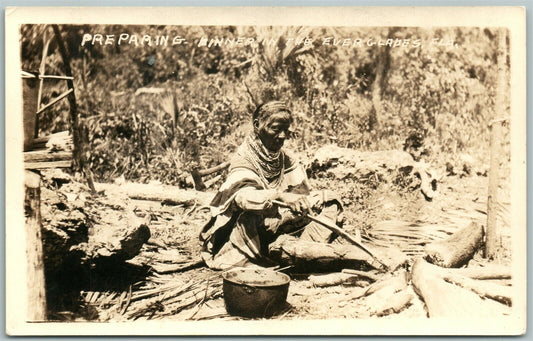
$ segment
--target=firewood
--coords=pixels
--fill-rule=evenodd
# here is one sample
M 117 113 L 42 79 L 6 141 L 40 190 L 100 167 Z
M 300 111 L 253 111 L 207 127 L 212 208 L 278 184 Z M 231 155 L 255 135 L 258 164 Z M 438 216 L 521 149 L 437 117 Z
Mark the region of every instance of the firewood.
M 36 169 L 34 170 L 40 169 L 61 168 L 70 168 L 72 165 L 72 160 L 61 160 L 57 161 L 47 161 L 29 162 L 25 162 L 24 164 L 24 168 L 27 169 Z
M 485 280 L 498 280 L 511 279 L 512 275 L 510 269 L 506 267 L 499 265 L 495 265 L 491 264 L 483 267 L 478 267 L 470 268 L 472 267 L 464 268 L 451 268 L 447 270 L 447 273 L 461 275 L 472 279 Z
M 459 230 L 446 240 L 432 243 L 425 246 L 425 258 L 430 262 L 441 267 L 452 268 L 460 267 L 468 262 L 482 245 L 483 231 L 482 226 L 481 226 L 473 222 L 466 227 Z
M 391 296 L 381 300 L 381 302 L 374 307 L 372 314 L 380 317 L 395 313 L 399 313 L 410 305 L 410 303 L 414 298 L 413 294 L 406 289 L 400 291 L 392 294 Z
M 493 300 L 485 300 L 471 290 L 465 289 L 445 281 L 442 276 L 444 272 L 438 266 L 432 265 L 422 259 L 417 259 L 413 265 L 411 273 L 411 280 L 414 289 L 424 302 L 428 313 L 429 317 L 450 318 L 456 318 L 459 316 L 476 316 L 476 318 L 501 316 L 510 312 L 509 307 L 501 304 Z
M 380 291 L 384 291 L 385 290 L 392 293 L 400 291 L 406 288 L 408 283 L 408 276 L 406 270 L 402 269 L 395 275 L 391 277 L 387 277 L 380 280 L 376 282 L 367 288 L 363 295 L 364 296 L 368 296 Z
M 358 275 L 356 276 L 367 278 L 371 280 L 372 281 L 376 281 L 380 279 L 381 277 L 376 275 L 374 271 L 374 273 L 367 271 L 360 271 L 352 269 L 343 269 L 342 272 L 343 273 L 354 275 Z
M 50 162 L 57 161 L 72 160 L 72 153 L 63 151 L 51 152 L 47 150 L 41 150 L 37 151 L 30 151 L 24 153 L 24 162 Z
M 359 277 L 356 275 L 352 275 L 344 273 L 330 273 L 332 274 L 318 275 L 313 275 L 309 276 L 309 280 L 313 286 L 318 287 L 325 287 L 338 285 L 343 284 L 355 284 Z
M 465 289 L 468 289 L 483 297 L 487 297 L 500 302 L 507 305 L 512 305 L 512 295 L 513 291 L 511 287 L 507 286 L 490 283 L 483 281 L 475 280 L 459 275 L 451 273 L 443 273 L 442 275 L 445 281 L 459 286 Z

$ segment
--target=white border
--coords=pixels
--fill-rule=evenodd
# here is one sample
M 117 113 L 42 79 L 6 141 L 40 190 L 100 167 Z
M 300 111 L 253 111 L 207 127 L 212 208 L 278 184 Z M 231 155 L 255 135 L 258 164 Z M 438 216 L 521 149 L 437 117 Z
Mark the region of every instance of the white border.
M 514 335 L 524 333 L 526 326 L 526 130 L 526 63 L 525 8 L 515 7 L 286 7 L 282 8 L 266 7 L 163 7 L 151 8 L 129 7 L 87 7 L 83 8 L 53 7 L 6 8 L 6 144 L 6 332 L 11 335 L 274 335 L 401 335 L 414 334 L 437 335 Z M 511 175 L 512 189 L 511 222 L 513 230 L 513 271 L 517 296 L 514 300 L 513 314 L 507 318 L 491 320 L 481 320 L 463 316 L 451 320 L 431 319 L 390 320 L 386 319 L 297 321 L 292 321 L 182 322 L 73 323 L 25 323 L 25 266 L 20 266 L 25 258 L 23 203 L 23 175 L 22 154 L 18 146 L 22 146 L 22 125 L 18 26 L 25 23 L 90 24 L 140 24 L 193 25 L 294 25 L 321 26 L 457 26 L 506 27 L 510 29 L 512 74 L 511 81 L 511 137 Z

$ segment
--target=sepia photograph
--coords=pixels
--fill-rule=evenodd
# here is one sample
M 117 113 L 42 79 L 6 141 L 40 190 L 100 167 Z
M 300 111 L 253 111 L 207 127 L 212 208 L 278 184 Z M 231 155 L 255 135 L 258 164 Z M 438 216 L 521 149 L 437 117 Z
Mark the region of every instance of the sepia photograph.
M 525 9 L 517 7 L 407 8 L 265 8 L 42 8 L 6 8 L 6 141 L 6 332 L 10 335 L 517 335 L 526 333 L 526 205 Z

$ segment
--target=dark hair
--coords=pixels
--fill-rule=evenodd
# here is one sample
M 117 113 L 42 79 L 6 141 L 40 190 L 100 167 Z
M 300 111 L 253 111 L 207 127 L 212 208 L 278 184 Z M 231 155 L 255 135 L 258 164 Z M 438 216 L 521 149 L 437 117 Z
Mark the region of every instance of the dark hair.
M 285 103 L 280 101 L 270 101 L 262 104 L 257 107 L 253 114 L 253 121 L 257 120 L 261 121 L 270 116 L 280 112 L 286 112 L 290 117 L 292 123 L 292 113 Z

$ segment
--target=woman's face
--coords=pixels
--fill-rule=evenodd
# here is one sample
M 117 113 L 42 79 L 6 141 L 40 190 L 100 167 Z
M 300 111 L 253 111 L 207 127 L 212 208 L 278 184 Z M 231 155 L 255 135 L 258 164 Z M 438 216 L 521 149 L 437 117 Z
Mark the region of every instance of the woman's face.
M 253 122 L 256 133 L 265 147 L 271 151 L 276 152 L 281 149 L 285 141 L 289 136 L 289 130 L 291 121 L 288 113 L 282 112 L 272 115 L 262 122 L 257 120 Z

